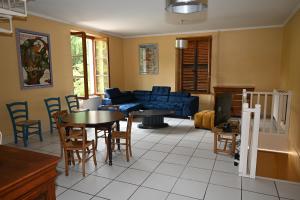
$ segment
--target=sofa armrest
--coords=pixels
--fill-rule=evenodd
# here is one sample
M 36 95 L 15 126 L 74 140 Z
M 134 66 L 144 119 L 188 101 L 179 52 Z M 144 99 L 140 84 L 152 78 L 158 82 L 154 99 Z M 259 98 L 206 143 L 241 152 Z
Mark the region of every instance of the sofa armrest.
M 195 116 L 193 115 L 199 111 L 199 97 L 197 96 L 190 96 L 192 97 L 185 98 L 183 108 L 183 115 L 188 116 Z

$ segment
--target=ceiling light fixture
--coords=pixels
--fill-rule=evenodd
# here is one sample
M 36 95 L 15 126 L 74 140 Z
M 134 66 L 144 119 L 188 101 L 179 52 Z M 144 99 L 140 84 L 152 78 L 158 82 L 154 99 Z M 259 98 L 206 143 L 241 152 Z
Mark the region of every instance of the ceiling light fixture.
M 184 49 L 188 48 L 188 40 L 182 39 L 176 39 L 175 47 L 179 49 Z
M 179 14 L 188 14 L 198 12 L 206 11 L 208 7 L 208 0 L 166 0 L 166 9 L 167 11 Z

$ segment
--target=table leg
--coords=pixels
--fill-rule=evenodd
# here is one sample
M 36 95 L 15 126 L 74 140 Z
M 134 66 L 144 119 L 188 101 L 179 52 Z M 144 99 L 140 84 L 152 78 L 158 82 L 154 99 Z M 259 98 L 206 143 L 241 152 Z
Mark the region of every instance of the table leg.
M 118 149 L 120 152 L 120 139 L 117 139 L 116 141 L 118 145 Z M 120 131 L 120 125 L 119 121 L 116 122 L 117 126 L 117 131 Z
M 108 129 L 107 144 L 107 148 L 109 161 L 109 165 L 112 165 L 112 152 L 111 143 L 112 135 L 111 128 Z
M 214 134 L 214 153 L 217 154 L 217 147 L 218 139 L 218 135 L 215 131 Z

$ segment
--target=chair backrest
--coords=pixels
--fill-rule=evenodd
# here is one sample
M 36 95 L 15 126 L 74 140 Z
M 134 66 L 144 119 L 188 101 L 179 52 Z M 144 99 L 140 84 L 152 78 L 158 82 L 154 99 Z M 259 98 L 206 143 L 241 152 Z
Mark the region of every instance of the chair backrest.
M 67 95 L 69 96 L 65 96 L 65 97 L 69 110 L 70 113 L 75 112 L 73 111 L 79 109 L 79 103 L 78 96 L 76 95 Z
M 58 128 L 61 141 L 63 146 L 66 147 L 67 142 L 71 141 L 72 139 L 72 135 L 75 135 L 71 133 L 74 131 L 76 131 L 77 135 L 76 140 L 80 139 L 81 142 L 82 140 L 82 146 L 84 149 L 87 139 L 87 133 L 85 127 L 87 127 L 83 124 L 74 124 L 66 123 L 68 124 L 64 124 Z M 81 131 L 82 134 L 78 134 L 78 131 Z M 79 135 L 83 138 L 78 138 L 78 136 Z M 68 133 L 66 130 L 67 127 Z M 70 147 L 69 145 L 68 147 Z
M 60 98 L 58 97 L 54 97 L 52 98 L 48 98 L 44 99 L 44 100 L 47 110 L 50 120 L 52 117 L 52 115 L 53 113 L 61 111 L 61 107 Z
M 52 116 L 56 125 L 57 129 L 58 129 L 63 126 L 62 117 L 66 116 L 68 114 L 67 110 L 60 110 L 62 111 L 58 111 L 52 114 Z
M 2 132 L 0 130 L 0 146 L 2 143 Z
M 127 136 L 129 136 L 130 138 L 131 134 L 132 124 L 133 119 L 133 115 L 129 113 L 129 115 L 127 121 L 127 125 L 126 132 Z
M 13 126 L 14 130 L 16 128 L 15 126 L 18 121 L 21 121 L 28 120 L 28 104 L 25 100 L 24 102 L 16 102 L 8 104 L 6 104 L 8 110 Z

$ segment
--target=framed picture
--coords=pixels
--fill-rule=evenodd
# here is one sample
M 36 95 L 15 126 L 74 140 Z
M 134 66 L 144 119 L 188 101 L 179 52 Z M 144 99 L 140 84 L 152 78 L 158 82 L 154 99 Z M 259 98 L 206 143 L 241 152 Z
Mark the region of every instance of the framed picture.
M 49 87 L 53 86 L 52 69 L 51 59 L 50 44 L 50 38 L 48 34 L 41 33 L 28 31 L 19 29 L 16 29 L 16 40 L 18 55 L 19 69 L 20 81 L 22 89 L 39 88 L 44 87 Z
M 159 70 L 158 51 L 158 45 L 156 44 L 141 44 L 143 45 L 139 45 L 139 63 L 140 65 L 139 70 L 140 74 L 144 75 L 145 74 L 158 74 Z

